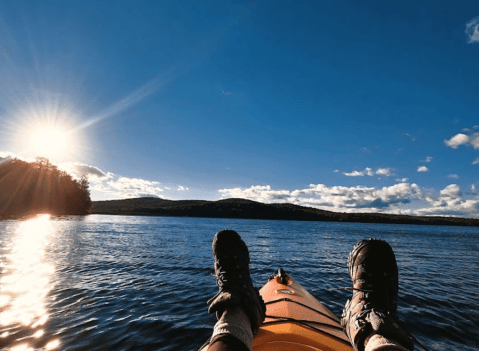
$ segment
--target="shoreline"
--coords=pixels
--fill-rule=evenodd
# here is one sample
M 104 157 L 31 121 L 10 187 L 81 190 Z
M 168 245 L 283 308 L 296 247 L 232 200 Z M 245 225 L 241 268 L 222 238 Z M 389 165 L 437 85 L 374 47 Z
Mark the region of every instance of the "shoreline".
M 313 221 L 371 223 L 398 224 L 429 225 L 464 226 L 479 227 L 479 219 L 459 217 L 435 216 L 416 216 L 376 213 L 341 213 L 322 210 L 290 204 L 266 204 L 254 201 L 242 199 L 227 199 L 215 201 L 197 200 L 166 200 L 158 198 L 137 198 L 133 199 L 100 201 L 93 201 L 93 208 L 90 214 L 117 215 L 181 217 L 214 218 L 249 219 L 307 221 Z

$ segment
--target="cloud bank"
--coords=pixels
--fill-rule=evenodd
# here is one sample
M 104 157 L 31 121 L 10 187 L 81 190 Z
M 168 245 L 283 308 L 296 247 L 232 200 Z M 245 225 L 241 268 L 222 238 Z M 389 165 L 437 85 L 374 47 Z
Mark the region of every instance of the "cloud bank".
M 281 202 L 332 210 L 343 212 L 361 212 L 363 211 L 374 212 L 397 209 L 397 205 L 402 204 L 410 203 L 412 199 L 419 199 L 421 192 L 417 184 L 399 183 L 388 187 L 379 188 L 360 186 L 351 187 L 337 186 L 329 187 L 323 184 L 310 184 L 309 188 L 294 190 L 295 191 L 283 190 L 272 190 L 270 185 L 263 186 L 259 185 L 244 189 L 236 188 L 219 190 L 223 197 L 243 198 L 266 203 Z
M 336 186 L 329 187 L 323 184 L 310 184 L 309 188 L 294 190 L 273 190 L 270 185 L 257 185 L 246 188 L 219 189 L 223 198 L 242 198 L 265 203 L 292 203 L 298 205 L 339 212 L 365 212 L 398 213 L 417 215 L 440 215 L 474 217 L 479 219 L 479 196 L 466 198 L 457 184 L 451 184 L 443 189 L 435 196 L 414 183 L 399 183 L 388 187 L 377 188 L 373 187 L 357 186 L 352 187 Z M 414 201 L 417 206 L 412 206 Z

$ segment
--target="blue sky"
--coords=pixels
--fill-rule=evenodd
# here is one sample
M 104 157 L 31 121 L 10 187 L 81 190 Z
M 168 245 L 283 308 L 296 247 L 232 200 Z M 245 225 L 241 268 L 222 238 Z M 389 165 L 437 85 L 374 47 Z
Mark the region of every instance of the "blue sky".
M 156 195 L 169 199 L 218 199 L 226 197 L 242 197 L 264 202 L 288 202 L 342 212 L 378 212 L 478 217 L 479 197 L 476 191 L 479 167 L 479 7 L 476 1 L 333 1 L 302 1 L 294 4 L 288 1 L 241 2 L 237 1 L 112 1 L 7 1 L 0 3 L 0 155 L 5 161 L 9 156 L 31 159 L 44 153 L 57 165 L 75 175 L 88 174 L 94 200 Z M 50 134 L 41 134 L 45 145 L 36 145 L 30 140 L 34 132 L 50 127 Z

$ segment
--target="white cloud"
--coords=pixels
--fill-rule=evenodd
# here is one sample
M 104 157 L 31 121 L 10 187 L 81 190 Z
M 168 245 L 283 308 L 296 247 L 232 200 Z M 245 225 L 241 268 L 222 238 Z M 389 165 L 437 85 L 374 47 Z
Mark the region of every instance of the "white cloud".
M 429 156 L 425 156 L 427 157 L 421 162 L 430 163 L 432 161 L 433 157 Z
M 470 138 L 470 142 L 474 149 L 479 149 L 479 133 L 474 133 Z
M 73 177 L 78 179 L 82 177 L 83 175 L 88 177 L 89 181 L 93 181 L 93 182 L 107 179 L 111 179 L 113 177 L 113 173 L 103 171 L 97 167 L 81 163 L 82 162 L 66 162 L 58 164 L 58 168 L 68 173 Z
M 473 165 L 478 164 L 479 164 L 479 157 L 477 157 L 472 163 Z
M 451 174 L 447 175 L 448 178 L 452 178 L 457 179 L 460 177 L 456 174 Z
M 14 158 L 17 156 L 13 153 L 8 151 L 0 151 L 0 158 Z
M 458 133 L 450 139 L 448 140 L 444 140 L 444 143 L 448 146 L 454 149 L 458 148 L 461 145 L 466 145 L 469 141 L 469 136 L 466 135 L 462 133 Z
M 178 189 L 176 190 L 179 191 L 183 191 L 190 190 L 188 189 L 190 188 L 186 187 L 179 185 Z
M 343 172 L 343 175 L 350 177 L 364 176 L 367 174 L 372 176 L 373 174 L 371 169 L 369 168 L 367 168 L 363 171 L 355 171 L 347 173 L 348 172 Z
M 6 160 L 15 158 L 26 162 L 35 162 L 35 158 L 28 157 L 24 157 L 19 155 L 16 155 L 15 153 L 7 151 L 0 151 L 0 163 L 3 162 L 8 161 Z
M 389 176 L 393 175 L 390 169 L 388 168 L 379 168 L 376 172 L 376 174 L 380 175 Z
M 106 182 L 106 184 L 102 183 L 97 183 L 94 188 L 95 189 L 104 193 L 115 196 L 117 198 L 124 198 L 147 197 L 160 197 L 160 193 L 164 191 L 159 185 L 160 183 L 156 181 L 150 181 L 142 179 L 136 178 L 120 177 L 116 180 L 111 180 Z
M 225 189 L 220 189 L 219 192 L 223 194 L 224 197 L 243 198 L 249 199 L 261 202 L 287 202 L 291 197 L 291 192 L 286 190 L 271 190 L 271 186 L 268 185 L 264 186 L 259 185 L 244 189 L 239 188 Z
M 323 184 L 310 184 L 309 188 L 294 190 L 274 190 L 268 185 L 258 185 L 243 189 L 242 188 L 224 189 L 219 190 L 223 197 L 244 198 L 265 203 L 291 203 L 299 205 L 340 212 L 369 212 L 398 213 L 416 215 L 448 215 L 474 217 L 479 217 L 479 199 L 475 194 L 473 198 L 464 198 L 460 187 L 456 184 L 451 184 L 443 189 L 437 195 L 422 191 L 417 184 L 399 183 L 392 186 L 380 188 L 360 186 L 349 187 L 339 186 L 333 186 L 329 187 Z M 414 207 L 423 206 L 415 209 L 404 207 L 412 205 L 414 200 Z
M 329 187 L 323 184 L 310 184 L 309 188 L 291 191 L 287 190 L 272 190 L 270 185 L 261 186 L 259 185 L 244 189 L 238 188 L 219 190 L 223 197 L 245 198 L 256 201 L 268 203 L 277 202 L 282 203 L 286 202 L 304 206 L 347 212 L 383 212 L 395 209 L 398 205 L 408 203 L 415 198 L 419 198 L 421 194 L 419 187 L 415 184 L 399 183 L 388 187 L 379 188 L 360 186 L 351 187 L 337 186 Z
M 424 166 L 420 166 L 419 168 L 418 166 L 417 172 L 427 172 L 429 170 L 428 167 Z
M 394 175 L 390 169 L 391 168 L 379 168 L 375 171 L 373 171 L 370 167 L 366 167 L 365 169 L 361 171 L 343 172 L 342 174 L 349 177 L 368 176 L 380 175 L 389 176 L 387 177 Z
M 470 190 L 470 191 L 472 194 L 476 194 L 476 187 L 474 183 L 472 185 L 471 183 Z
M 400 182 L 404 183 L 408 181 L 408 179 L 406 176 L 405 178 L 401 178 L 395 179 L 396 182 Z
M 419 215 L 441 215 L 456 216 L 479 217 L 479 200 L 477 196 L 469 199 L 464 198 L 460 187 L 456 184 L 450 184 L 440 191 L 440 195 L 436 198 L 432 197 L 427 197 L 426 200 L 429 204 L 429 206 L 416 210 L 415 213 Z
M 479 43 L 479 17 L 475 17 L 475 18 L 466 23 L 466 28 L 465 32 L 467 39 L 467 43 L 470 44 L 475 43 Z
M 15 154 L 10 152 L 1 152 L 0 150 L 0 164 L 6 162 L 11 159 L 14 158 L 15 158 Z
M 443 197 L 454 198 L 458 198 L 458 197 L 462 196 L 461 187 L 456 184 L 450 184 L 440 191 L 440 195 Z

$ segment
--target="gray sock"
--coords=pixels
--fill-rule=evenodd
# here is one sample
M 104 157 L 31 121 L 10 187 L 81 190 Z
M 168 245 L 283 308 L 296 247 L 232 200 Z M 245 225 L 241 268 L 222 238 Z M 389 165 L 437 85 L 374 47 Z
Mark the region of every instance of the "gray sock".
M 247 315 L 241 307 L 237 307 L 229 309 L 223 312 L 222 316 L 215 325 L 214 328 L 212 338 L 218 335 L 223 334 L 230 334 L 235 337 L 241 341 L 247 346 L 249 350 L 252 350 L 253 338 L 253 334 L 251 328 L 251 324 Z
M 366 344 L 365 351 L 407 351 L 409 350 L 400 345 L 397 341 L 383 337 L 382 335 L 376 334 L 369 339 Z

